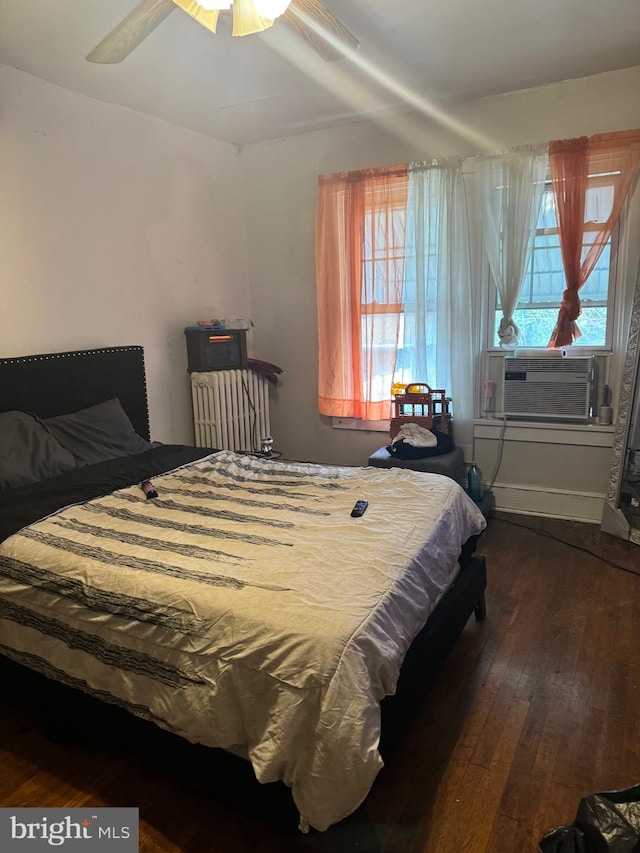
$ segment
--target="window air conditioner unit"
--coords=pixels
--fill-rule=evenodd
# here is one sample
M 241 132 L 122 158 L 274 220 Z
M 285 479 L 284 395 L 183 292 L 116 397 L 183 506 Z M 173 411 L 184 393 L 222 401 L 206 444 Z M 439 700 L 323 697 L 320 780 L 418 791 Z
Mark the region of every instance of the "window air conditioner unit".
M 591 408 L 591 397 L 594 368 L 593 357 L 505 357 L 503 393 L 503 408 L 505 416 L 524 418 L 532 420 L 560 420 L 585 421 L 589 419 Z

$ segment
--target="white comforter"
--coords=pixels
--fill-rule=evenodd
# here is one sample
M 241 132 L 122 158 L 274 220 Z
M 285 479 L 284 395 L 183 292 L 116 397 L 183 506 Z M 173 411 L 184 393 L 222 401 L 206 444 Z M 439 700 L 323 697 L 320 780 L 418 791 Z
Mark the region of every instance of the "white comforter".
M 13 535 L 0 548 L 0 652 L 48 675 L 123 706 L 191 740 L 246 755 L 261 782 L 283 779 L 291 788 L 302 819 L 321 831 L 349 814 L 363 801 L 382 765 L 378 749 L 381 698 L 393 692 L 405 651 L 456 574 L 461 545 L 485 526 L 482 515 L 457 484 L 448 478 L 396 469 L 351 468 L 279 463 L 223 452 L 153 479 L 159 498 L 148 501 L 137 486 L 83 504 L 71 506 Z M 356 499 L 368 499 L 368 511 L 359 520 L 349 516 Z

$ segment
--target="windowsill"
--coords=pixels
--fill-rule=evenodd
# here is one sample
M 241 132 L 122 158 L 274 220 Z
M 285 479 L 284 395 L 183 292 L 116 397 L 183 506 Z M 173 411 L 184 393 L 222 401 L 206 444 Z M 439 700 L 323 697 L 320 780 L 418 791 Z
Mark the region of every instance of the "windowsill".
M 374 421 L 360 420 L 356 418 L 346 418 L 332 417 L 332 427 L 339 429 L 346 429 L 377 432 L 384 432 L 389 433 L 390 429 L 390 420 Z
M 521 346 L 512 350 L 499 347 L 500 346 L 490 346 L 485 350 L 492 355 L 503 355 L 509 357 L 517 357 L 526 356 L 530 357 L 539 356 L 545 356 L 550 358 L 575 357 L 595 355 L 610 355 L 613 348 L 609 345 L 590 346 L 578 345 L 572 346 L 565 346 L 558 349 L 550 349 L 546 347 L 529 347 Z
M 507 418 L 507 428 L 516 427 L 523 427 L 537 429 L 584 431 L 600 431 L 613 433 L 615 428 L 613 424 L 599 424 L 597 420 L 583 421 L 538 420 L 520 419 L 513 417 Z M 474 425 L 486 425 L 502 427 L 504 423 L 504 419 L 500 416 L 493 418 L 478 418 L 474 419 Z
M 612 447 L 615 425 L 603 425 L 596 422 L 536 421 L 508 419 L 503 435 L 504 420 L 500 418 L 476 418 L 474 422 L 474 439 L 498 440 L 502 437 L 504 441 L 608 447 Z

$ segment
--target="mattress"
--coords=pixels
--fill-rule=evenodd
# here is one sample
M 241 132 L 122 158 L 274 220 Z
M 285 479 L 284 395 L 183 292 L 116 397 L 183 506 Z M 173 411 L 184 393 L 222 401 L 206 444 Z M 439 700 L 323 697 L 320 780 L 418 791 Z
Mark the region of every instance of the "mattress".
M 462 544 L 485 527 L 484 517 L 458 484 L 445 477 L 396 469 L 352 468 L 276 462 L 222 451 L 152 477 L 158 497 L 148 500 L 138 483 L 75 501 L 8 536 L 0 547 L 0 653 L 33 669 L 124 708 L 194 742 L 227 749 L 248 758 L 260 782 L 283 780 L 290 788 L 302 821 L 322 831 L 352 812 L 364 800 L 383 764 L 379 752 L 380 700 L 394 691 L 405 652 L 456 575 Z M 349 513 L 358 498 L 369 501 L 365 516 L 353 519 Z

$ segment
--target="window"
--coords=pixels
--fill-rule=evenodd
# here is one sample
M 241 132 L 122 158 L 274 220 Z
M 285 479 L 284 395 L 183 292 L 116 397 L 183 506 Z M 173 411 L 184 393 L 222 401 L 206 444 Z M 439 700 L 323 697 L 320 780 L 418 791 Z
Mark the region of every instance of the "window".
M 390 418 L 392 382 L 426 382 L 434 388 L 445 388 L 453 398 L 460 435 L 464 423 L 471 424 L 472 408 L 471 292 L 467 211 L 460 157 L 442 161 L 320 176 L 316 228 L 316 253 L 319 367 L 318 412 L 341 420 L 382 421 Z
M 558 307 L 566 286 L 561 251 L 553 190 L 549 181 L 543 193 L 533 248 L 519 302 L 514 314 L 514 319 L 519 328 L 519 347 L 546 347 L 558 316 Z M 594 269 L 579 293 L 583 309 L 577 323 L 583 336 L 576 339 L 575 346 L 604 347 L 609 344 L 608 327 L 608 307 L 610 302 L 612 271 L 612 241 L 615 245 L 617 229 L 606 245 Z M 613 187 L 604 177 L 592 179 L 587 195 L 587 219 L 598 223 L 600 210 L 611 210 Z M 497 330 L 502 315 L 498 293 L 494 292 L 493 331 L 492 346 L 499 346 Z M 591 244 L 595 230 L 586 225 L 582 256 Z
M 400 294 L 405 257 L 405 240 L 406 212 L 404 204 L 392 204 L 389 208 L 367 207 L 364 216 L 364 235 L 362 261 L 360 317 L 362 360 L 362 387 L 370 387 L 370 399 L 377 400 L 390 399 L 392 381 L 395 369 L 398 350 L 402 345 L 402 304 L 397 298 Z
M 416 312 L 418 303 L 416 273 L 416 249 L 406 244 L 407 211 L 404 203 L 389 210 L 367 210 L 364 219 L 364 243 L 362 265 L 361 344 L 365 360 L 363 364 L 363 383 L 368 376 L 372 376 L 371 389 L 373 399 L 390 398 L 392 385 L 396 383 L 406 385 L 415 381 Z M 428 364 L 435 364 L 437 323 L 436 318 L 437 292 L 436 271 L 436 250 L 431 242 L 427 248 L 428 256 L 424 264 L 426 283 L 426 298 L 421 303 L 422 310 L 421 333 Z M 402 302 L 396 302 L 398 274 L 402 274 Z
M 404 272 L 407 193 L 407 166 L 401 166 L 321 176 L 317 215 L 316 267 L 317 272 L 319 354 L 319 412 L 338 418 L 354 418 L 365 421 L 379 421 L 391 416 L 390 388 L 396 359 L 397 332 L 400 318 Z

